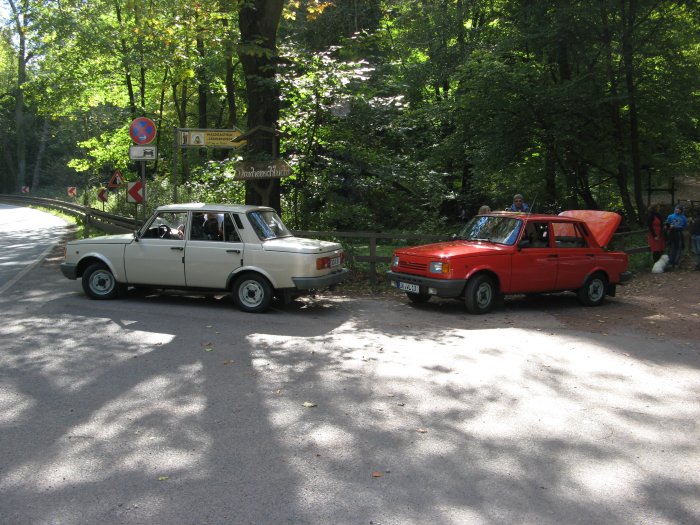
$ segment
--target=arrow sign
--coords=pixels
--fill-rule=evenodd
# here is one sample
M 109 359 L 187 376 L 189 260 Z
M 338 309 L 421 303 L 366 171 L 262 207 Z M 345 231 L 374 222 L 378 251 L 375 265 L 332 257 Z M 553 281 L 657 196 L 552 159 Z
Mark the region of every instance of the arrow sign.
M 127 185 L 127 202 L 134 203 L 138 204 L 143 202 L 144 196 L 144 185 L 139 181 L 134 182 L 129 182 Z
M 107 202 L 108 198 L 108 190 L 105 188 L 101 188 L 97 195 L 99 200 L 103 202 Z
M 67 191 L 67 195 L 70 197 L 77 197 L 77 187 L 68 187 Z
M 135 143 L 141 145 L 148 144 L 155 138 L 156 132 L 156 125 L 152 120 L 146 117 L 140 117 L 133 120 L 130 126 L 129 132 L 130 136 Z

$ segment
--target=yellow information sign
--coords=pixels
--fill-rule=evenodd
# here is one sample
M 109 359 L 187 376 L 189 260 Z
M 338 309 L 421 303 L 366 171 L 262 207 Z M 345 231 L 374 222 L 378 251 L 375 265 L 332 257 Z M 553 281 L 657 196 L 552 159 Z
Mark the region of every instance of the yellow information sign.
M 243 133 L 237 129 L 208 129 L 180 128 L 177 139 L 179 147 L 191 147 L 228 148 L 237 148 L 244 145 L 246 141 L 236 142 L 234 140 Z

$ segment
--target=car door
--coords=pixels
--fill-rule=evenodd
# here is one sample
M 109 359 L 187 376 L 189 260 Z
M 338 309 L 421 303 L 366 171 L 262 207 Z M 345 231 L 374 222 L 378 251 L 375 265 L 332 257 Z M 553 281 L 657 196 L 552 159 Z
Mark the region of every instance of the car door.
M 187 217 L 187 212 L 160 212 L 151 222 L 138 239 L 126 246 L 124 257 L 126 276 L 129 284 L 137 284 L 179 287 L 185 285 L 184 254 L 185 241 L 180 236 L 180 232 L 186 223 Z
M 582 286 L 585 279 L 596 266 L 596 249 L 591 247 L 580 223 L 568 222 L 556 222 L 552 224 L 555 247 L 558 256 L 559 264 L 557 279 L 557 288 L 564 290 L 575 290 Z
M 214 225 L 214 218 L 221 227 L 218 235 L 211 233 L 213 229 L 210 225 L 208 234 L 203 234 L 199 237 L 193 235 L 188 238 L 185 249 L 185 271 L 187 286 L 190 287 L 216 289 L 225 289 L 228 278 L 234 270 L 242 265 L 243 261 L 244 245 L 229 213 L 205 212 L 207 216 L 204 220 Z
M 531 221 L 525 225 L 518 243 L 518 249 L 513 255 L 511 277 L 511 293 L 531 293 L 555 290 L 556 286 L 558 267 L 558 257 L 550 243 L 549 223 L 545 221 Z

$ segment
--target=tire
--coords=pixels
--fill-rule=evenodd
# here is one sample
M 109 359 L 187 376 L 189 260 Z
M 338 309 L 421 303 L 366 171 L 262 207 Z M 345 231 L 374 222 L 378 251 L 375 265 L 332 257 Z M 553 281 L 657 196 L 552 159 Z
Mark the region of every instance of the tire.
M 84 291 L 89 298 L 99 300 L 116 298 L 122 291 L 125 286 L 117 282 L 114 276 L 107 266 L 101 263 L 93 263 L 84 270 L 82 277 L 82 286 Z
M 468 281 L 465 292 L 465 302 L 468 312 L 472 314 L 485 314 L 491 311 L 495 304 L 499 294 L 492 278 L 486 275 L 477 275 Z
M 431 298 L 430 294 L 424 293 L 419 293 L 405 292 L 410 301 L 415 304 L 423 304 L 428 302 Z
M 607 292 L 608 281 L 604 274 L 599 272 L 593 274 L 587 278 L 582 288 L 577 291 L 577 295 L 580 302 L 586 306 L 599 306 L 604 302 Z
M 266 278 L 262 276 L 254 274 L 244 274 L 235 280 L 232 290 L 234 301 L 240 310 L 249 313 L 261 313 L 268 310 L 273 298 L 273 292 L 272 287 Z

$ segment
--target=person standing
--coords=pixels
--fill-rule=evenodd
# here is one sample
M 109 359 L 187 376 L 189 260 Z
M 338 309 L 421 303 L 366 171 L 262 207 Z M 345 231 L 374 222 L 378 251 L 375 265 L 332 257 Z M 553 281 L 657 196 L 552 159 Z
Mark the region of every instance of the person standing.
M 530 208 L 528 204 L 524 202 L 524 197 L 520 194 L 516 194 L 513 198 L 513 202 L 509 210 L 510 211 L 518 212 L 522 212 L 526 213 L 530 211 Z
M 664 221 L 659 212 L 659 204 L 654 203 L 649 206 L 647 223 L 648 231 L 647 239 L 649 248 L 652 254 L 653 262 L 656 263 L 662 255 L 665 248 L 665 241 L 663 235 L 663 229 Z
M 700 208 L 696 209 L 692 224 L 690 230 L 692 248 L 695 253 L 696 257 L 696 264 L 694 270 L 700 271 Z
M 676 205 L 674 212 L 667 217 L 665 223 L 668 230 L 668 243 L 669 267 L 666 271 L 675 269 L 679 264 L 681 259 L 684 243 L 683 233 L 688 224 L 686 216 L 684 214 L 684 209 L 681 205 Z

